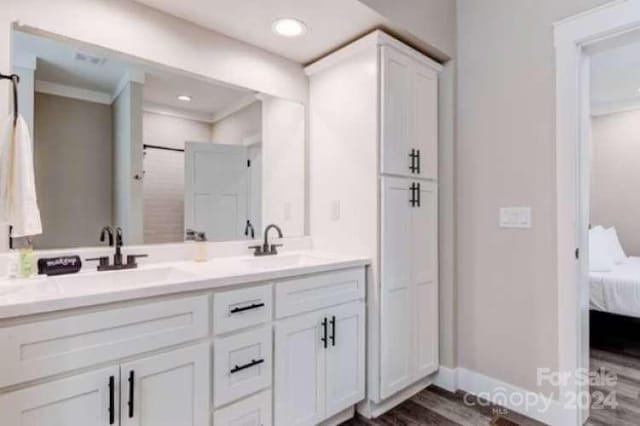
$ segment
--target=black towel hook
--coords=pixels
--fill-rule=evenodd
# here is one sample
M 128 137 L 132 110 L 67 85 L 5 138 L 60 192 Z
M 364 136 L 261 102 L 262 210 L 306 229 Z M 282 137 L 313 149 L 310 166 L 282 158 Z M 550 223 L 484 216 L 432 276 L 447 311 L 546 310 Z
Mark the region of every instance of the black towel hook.
M 13 96 L 14 116 L 14 120 L 13 125 L 16 126 L 19 113 L 18 102 L 18 85 L 20 81 L 20 77 L 16 74 L 12 74 L 8 75 L 0 74 L 0 79 L 4 79 L 11 80 L 13 88 Z

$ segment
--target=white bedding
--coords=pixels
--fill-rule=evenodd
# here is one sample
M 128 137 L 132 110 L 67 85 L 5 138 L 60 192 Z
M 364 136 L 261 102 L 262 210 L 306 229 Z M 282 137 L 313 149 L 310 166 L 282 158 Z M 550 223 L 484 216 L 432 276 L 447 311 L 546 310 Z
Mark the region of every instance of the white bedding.
M 611 272 L 590 272 L 590 301 L 591 309 L 622 315 L 636 317 L 640 317 L 640 257 L 629 257 L 627 261 L 623 264 L 615 265 Z

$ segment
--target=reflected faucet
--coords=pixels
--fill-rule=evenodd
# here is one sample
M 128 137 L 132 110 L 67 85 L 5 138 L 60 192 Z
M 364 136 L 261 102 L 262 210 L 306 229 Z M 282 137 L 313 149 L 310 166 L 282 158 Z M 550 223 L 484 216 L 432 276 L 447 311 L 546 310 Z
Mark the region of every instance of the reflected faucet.
M 250 221 L 251 220 L 247 220 L 244 232 L 244 235 L 249 237 L 249 235 L 251 239 L 254 239 L 255 237 L 255 230 L 253 226 Z
M 281 230 L 278 226 L 274 224 L 270 224 L 265 228 L 264 235 L 264 241 L 262 245 L 258 245 L 250 246 L 249 248 L 254 250 L 254 256 L 278 255 L 277 247 L 281 247 L 283 244 L 269 244 L 268 236 L 270 229 L 275 229 L 277 232 L 280 239 L 284 237 Z

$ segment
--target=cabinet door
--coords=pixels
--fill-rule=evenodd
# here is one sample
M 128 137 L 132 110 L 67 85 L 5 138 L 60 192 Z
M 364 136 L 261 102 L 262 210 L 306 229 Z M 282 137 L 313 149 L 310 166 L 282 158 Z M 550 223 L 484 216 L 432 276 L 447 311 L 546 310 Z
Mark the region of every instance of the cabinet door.
M 409 175 L 411 163 L 410 150 L 412 97 L 411 92 L 412 70 L 412 58 L 384 45 L 381 49 L 382 72 L 381 77 L 381 163 L 382 173 L 405 175 Z
M 275 425 L 305 425 L 316 424 L 323 420 L 325 411 L 324 402 L 324 364 L 325 350 L 323 341 L 324 331 L 322 324 L 323 313 L 313 313 L 299 316 L 278 322 L 275 329 L 275 387 L 274 392 Z
M 329 321 L 329 343 L 326 352 L 326 418 L 331 417 L 365 398 L 365 304 L 358 302 L 330 309 L 326 315 Z
M 412 182 L 408 179 L 384 177 L 382 181 L 381 242 L 380 286 L 381 290 L 381 333 L 380 337 L 381 363 L 381 397 L 385 398 L 406 387 L 412 380 L 411 352 L 413 336 L 412 323 L 413 310 L 411 276 L 411 232 L 412 232 L 410 199 L 411 195 L 410 187 Z
M 213 424 L 216 426 L 272 426 L 272 404 L 271 391 L 264 391 L 262 392 L 237 402 L 215 412 L 213 418 Z
M 121 398 L 122 424 L 128 426 L 208 426 L 210 413 L 209 395 L 210 371 L 210 349 L 207 343 L 188 348 L 174 351 L 121 365 Z
M 420 166 L 413 174 L 417 177 L 432 179 L 438 179 L 438 77 L 436 72 L 431 68 L 415 60 L 412 75 L 412 88 L 411 92 L 413 97 L 412 118 L 412 132 L 409 149 L 414 148 L 420 152 L 417 160 Z
M 439 363 L 438 326 L 439 321 L 438 312 L 438 200 L 437 184 L 430 182 L 420 182 L 420 205 L 411 209 L 412 219 L 411 280 L 414 288 L 412 301 L 415 314 L 414 322 L 415 328 L 414 371 L 414 380 L 418 380 L 436 371 Z
M 4 425 L 39 426 L 108 426 L 120 424 L 118 409 L 118 391 L 119 370 L 117 366 L 71 377 L 13 392 L 0 396 L 0 423 Z

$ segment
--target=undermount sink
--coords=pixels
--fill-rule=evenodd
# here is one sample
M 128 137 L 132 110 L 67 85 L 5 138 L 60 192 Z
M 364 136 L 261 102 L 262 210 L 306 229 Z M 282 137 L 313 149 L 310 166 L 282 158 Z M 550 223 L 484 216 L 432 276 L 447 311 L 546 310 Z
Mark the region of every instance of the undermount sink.
M 190 279 L 194 276 L 192 273 L 171 267 L 164 268 L 134 269 L 116 271 L 84 273 L 76 275 L 59 276 L 54 279 L 60 286 L 63 291 L 73 291 L 74 288 L 83 289 L 91 288 L 95 289 L 116 290 L 121 288 L 141 286 L 174 282 Z
M 244 260 L 244 263 L 248 266 L 266 270 L 305 266 L 321 263 L 327 261 L 326 259 L 302 254 L 279 254 L 279 255 L 259 257 L 256 257 Z

